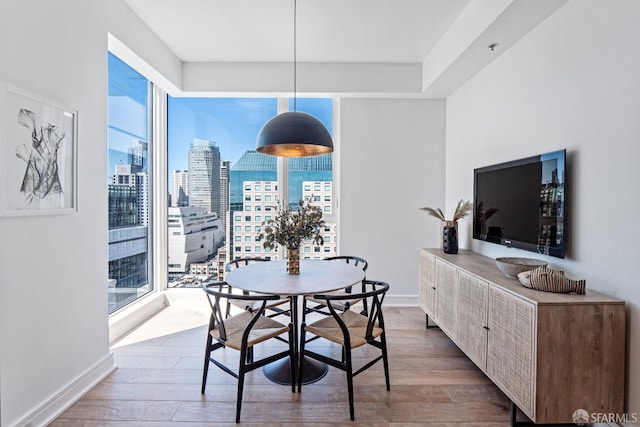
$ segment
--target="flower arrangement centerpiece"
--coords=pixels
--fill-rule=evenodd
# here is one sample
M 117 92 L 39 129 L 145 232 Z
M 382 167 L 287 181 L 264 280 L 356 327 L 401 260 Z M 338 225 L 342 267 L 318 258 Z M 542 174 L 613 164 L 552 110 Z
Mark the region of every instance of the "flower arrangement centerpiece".
M 263 241 L 263 248 L 270 250 L 282 246 L 287 249 L 287 270 L 289 274 L 299 274 L 299 248 L 303 240 L 310 239 L 312 244 L 323 245 L 325 241 L 321 235 L 325 222 L 322 216 L 322 211 L 319 207 L 311 205 L 312 195 L 308 201 L 300 200 L 295 209 L 288 205 L 283 207 L 278 203 L 275 218 L 265 221 L 258 238 Z
M 419 209 L 425 211 L 430 215 L 440 220 L 442 225 L 442 235 L 441 248 L 447 253 L 457 253 L 458 249 L 457 232 L 458 226 L 457 222 L 467 216 L 472 210 L 472 202 L 461 199 L 460 200 L 457 205 L 451 220 L 447 220 L 442 210 L 439 208 L 434 209 L 429 207 L 423 207 Z

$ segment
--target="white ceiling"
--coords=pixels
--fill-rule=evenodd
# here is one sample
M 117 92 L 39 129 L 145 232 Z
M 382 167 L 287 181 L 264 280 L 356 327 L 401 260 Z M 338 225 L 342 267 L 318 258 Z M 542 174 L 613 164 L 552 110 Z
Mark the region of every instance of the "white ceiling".
M 301 62 L 400 63 L 421 63 L 470 0 L 297 0 L 297 60 Z M 293 59 L 294 0 L 125 0 L 136 14 L 146 23 L 183 62 L 287 62 Z
M 167 80 L 171 93 L 207 94 L 216 93 L 286 93 L 290 85 L 290 77 L 281 66 L 294 60 L 294 4 L 296 13 L 296 61 L 303 64 L 306 81 L 300 86 L 304 92 L 329 96 L 349 95 L 368 96 L 416 96 L 432 98 L 445 98 L 562 7 L 569 0 L 124 0 L 139 17 L 173 52 L 182 63 L 181 72 Z

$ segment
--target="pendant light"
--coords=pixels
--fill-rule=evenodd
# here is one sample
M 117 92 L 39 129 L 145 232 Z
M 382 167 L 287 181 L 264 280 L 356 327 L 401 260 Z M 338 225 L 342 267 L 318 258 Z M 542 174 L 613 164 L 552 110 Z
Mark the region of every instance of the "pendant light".
M 293 112 L 286 112 L 275 116 L 264 125 L 257 138 L 256 150 L 260 153 L 286 157 L 297 157 L 321 155 L 333 152 L 333 141 L 325 126 L 316 118 L 306 113 L 296 111 L 297 71 L 296 44 L 297 6 L 297 0 L 294 0 L 294 81 Z

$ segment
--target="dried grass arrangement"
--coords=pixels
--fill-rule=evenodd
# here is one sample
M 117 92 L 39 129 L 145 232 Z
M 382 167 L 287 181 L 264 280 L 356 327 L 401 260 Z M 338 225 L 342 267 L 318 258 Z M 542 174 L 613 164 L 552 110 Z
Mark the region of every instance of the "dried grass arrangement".
M 434 209 L 429 207 L 423 207 L 419 209 L 426 212 L 430 215 L 444 222 L 451 223 L 451 225 L 455 225 L 457 221 L 464 218 L 470 213 L 472 209 L 472 204 L 470 200 L 465 202 L 462 198 L 458 203 L 454 212 L 453 218 L 451 220 L 447 220 L 442 210 L 439 208 Z

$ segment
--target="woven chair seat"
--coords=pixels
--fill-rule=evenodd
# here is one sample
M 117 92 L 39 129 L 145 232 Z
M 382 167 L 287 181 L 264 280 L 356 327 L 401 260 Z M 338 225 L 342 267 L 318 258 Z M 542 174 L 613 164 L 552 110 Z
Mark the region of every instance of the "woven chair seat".
M 356 348 L 368 343 L 368 341 L 365 337 L 368 323 L 368 317 L 362 315 L 351 310 L 347 310 L 338 315 L 346 325 L 349 332 L 351 344 L 349 348 Z M 326 317 L 306 326 L 307 331 L 341 345 L 344 345 L 344 336 L 337 322 L 334 317 Z M 372 330 L 372 335 L 375 339 L 383 333 L 383 329 L 379 328 L 376 321 L 376 324 Z
M 266 316 L 261 316 L 249 333 L 247 345 L 249 347 L 261 342 L 280 335 L 289 331 L 289 327 Z M 225 346 L 238 350 L 241 350 L 241 342 L 244 331 L 247 325 L 253 316 L 250 312 L 245 311 L 225 320 L 225 326 L 227 338 Z M 218 329 L 214 329 L 209 332 L 215 340 L 220 338 Z

